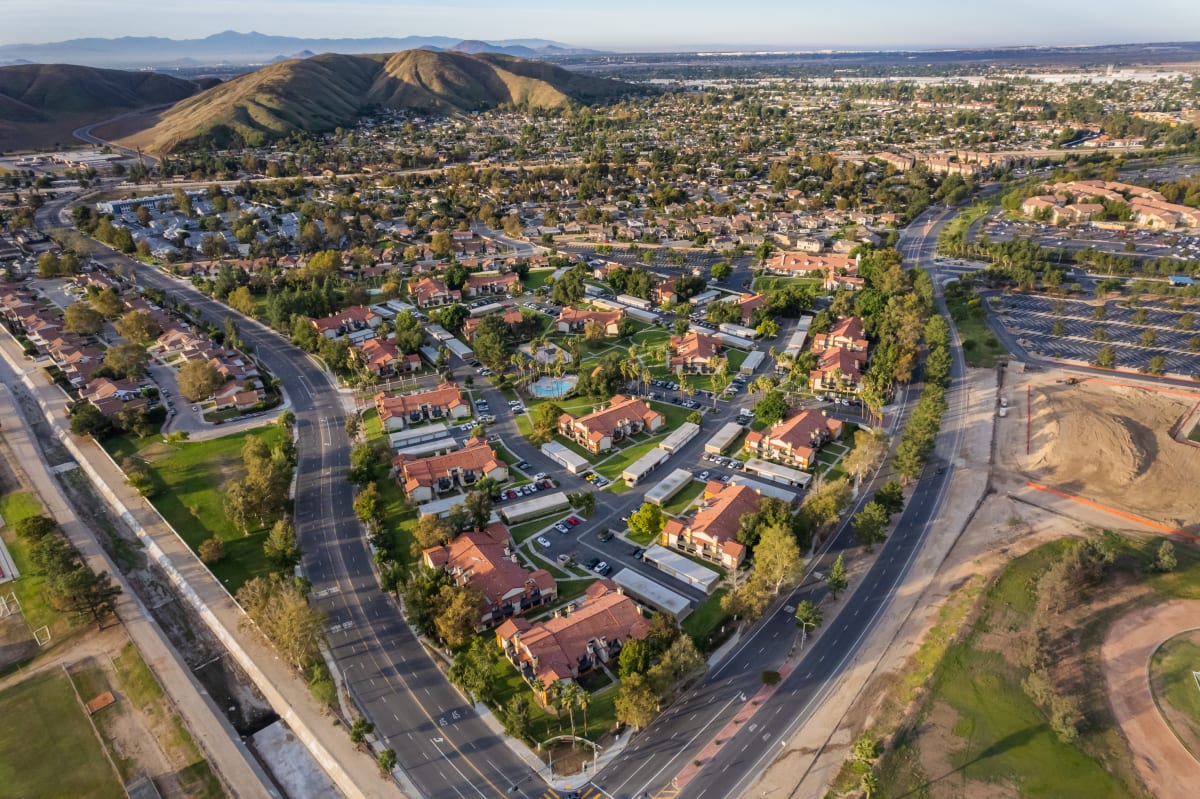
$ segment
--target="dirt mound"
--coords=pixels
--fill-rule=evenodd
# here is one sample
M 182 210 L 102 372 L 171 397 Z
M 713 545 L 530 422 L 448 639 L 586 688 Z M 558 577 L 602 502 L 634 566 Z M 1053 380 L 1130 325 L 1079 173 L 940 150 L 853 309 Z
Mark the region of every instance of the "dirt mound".
M 1051 383 L 1034 384 L 1028 396 L 1024 385 L 1013 399 L 1010 418 L 1022 427 L 1018 434 L 1014 424 L 998 439 L 999 461 L 1035 481 L 1096 502 L 1126 510 L 1168 524 L 1185 528 L 1200 524 L 1200 493 L 1189 489 L 1200 481 L 1200 451 L 1171 440 L 1169 429 L 1195 405 L 1196 398 L 1124 386 L 1087 382 L 1074 386 Z M 1027 453 L 1024 427 L 1027 405 L 1031 413 Z

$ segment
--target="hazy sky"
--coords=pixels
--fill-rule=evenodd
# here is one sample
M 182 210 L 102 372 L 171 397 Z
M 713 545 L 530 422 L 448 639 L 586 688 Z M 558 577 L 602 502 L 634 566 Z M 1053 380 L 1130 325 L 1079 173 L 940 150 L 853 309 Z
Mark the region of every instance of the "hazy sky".
M 1200 40 L 1200 3 L 1195 0 L 953 0 L 587 0 L 265 0 L 163 0 L 149 4 L 142 0 L 0 0 L 0 43 L 55 41 L 79 37 L 158 36 L 198 38 L 227 29 L 309 37 L 345 37 L 437 35 L 476 39 L 547 38 L 581 46 L 614 49 L 647 50 L 730 45 L 813 48 L 832 47 L 924 47 L 1008 44 L 1081 44 Z

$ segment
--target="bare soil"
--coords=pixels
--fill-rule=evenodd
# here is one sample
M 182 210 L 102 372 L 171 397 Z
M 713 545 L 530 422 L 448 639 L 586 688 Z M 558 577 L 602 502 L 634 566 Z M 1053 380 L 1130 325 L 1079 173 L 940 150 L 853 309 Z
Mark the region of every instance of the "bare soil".
M 1004 435 L 997 435 L 996 466 L 1058 490 L 1181 529 L 1200 528 L 1200 492 L 1179 490 L 1200 483 L 1200 458 L 1195 450 L 1172 440 L 1168 431 L 1193 408 L 1200 395 L 1190 396 L 1089 380 L 1073 386 L 1052 382 L 1052 378 L 1039 375 L 1009 391 L 1010 406 Z M 1026 405 L 1031 412 L 1028 454 L 1026 448 Z

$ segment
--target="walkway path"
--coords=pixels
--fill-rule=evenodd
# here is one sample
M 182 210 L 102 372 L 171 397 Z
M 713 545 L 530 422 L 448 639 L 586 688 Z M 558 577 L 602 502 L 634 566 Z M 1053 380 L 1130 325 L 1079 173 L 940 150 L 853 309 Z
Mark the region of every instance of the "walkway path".
M 1152 795 L 1160 799 L 1193 799 L 1200 784 L 1200 764 L 1175 736 L 1155 704 L 1149 681 L 1149 660 L 1162 642 L 1180 633 L 1200 627 L 1200 601 L 1176 601 L 1135 610 L 1118 619 L 1109 629 L 1101 649 L 1101 662 L 1111 709 L 1134 755 L 1135 766 Z

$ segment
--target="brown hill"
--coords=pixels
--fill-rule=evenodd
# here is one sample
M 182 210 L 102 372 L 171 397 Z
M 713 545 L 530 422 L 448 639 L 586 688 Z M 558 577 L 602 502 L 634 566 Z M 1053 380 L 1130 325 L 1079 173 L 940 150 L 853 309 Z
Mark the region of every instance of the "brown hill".
M 195 94 L 200 88 L 194 83 L 154 72 L 136 72 L 57 64 L 30 64 L 0 68 L 0 149 L 49 148 L 73 142 L 69 133 L 75 128 L 136 109 L 176 102 Z
M 588 102 L 617 97 L 633 89 L 628 84 L 578 75 L 550 65 L 503 55 L 410 50 L 392 54 L 362 55 L 324 54 L 305 59 L 280 62 L 228 81 L 159 113 L 148 128 L 123 140 L 126 144 L 140 146 L 151 152 L 167 152 L 184 146 L 225 146 L 262 143 L 296 130 L 322 132 L 348 125 L 373 108 L 411 109 L 442 113 L 459 113 L 490 109 L 504 103 L 557 108 L 573 101 Z

